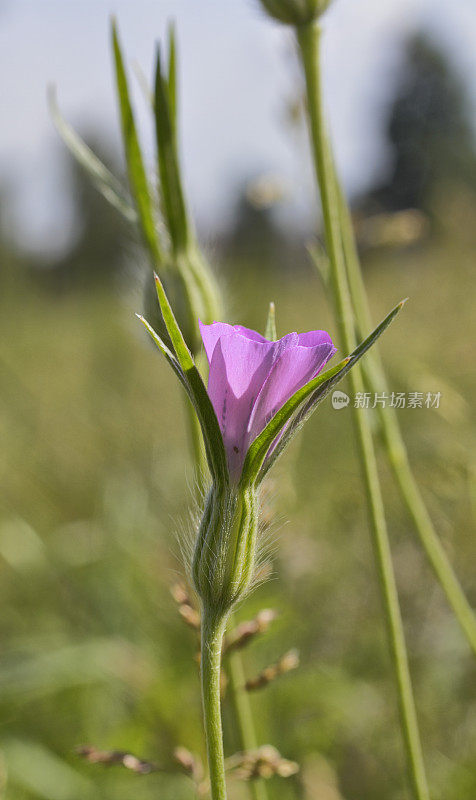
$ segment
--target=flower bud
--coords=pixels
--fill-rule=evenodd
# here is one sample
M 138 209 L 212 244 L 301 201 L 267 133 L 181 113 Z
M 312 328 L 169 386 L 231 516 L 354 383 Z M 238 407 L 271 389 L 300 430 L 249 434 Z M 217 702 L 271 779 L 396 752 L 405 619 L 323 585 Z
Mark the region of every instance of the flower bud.
M 258 526 L 258 500 L 255 488 L 238 489 L 232 488 L 220 489 L 213 485 L 207 498 L 201 522 L 193 559 L 192 574 L 195 587 L 204 604 L 217 612 L 225 613 L 239 600 L 244 596 L 254 577 L 256 554 L 256 542 Z
M 331 0 L 260 0 L 261 4 L 271 17 L 283 23 L 298 26 L 308 24 L 318 19 L 330 4 Z

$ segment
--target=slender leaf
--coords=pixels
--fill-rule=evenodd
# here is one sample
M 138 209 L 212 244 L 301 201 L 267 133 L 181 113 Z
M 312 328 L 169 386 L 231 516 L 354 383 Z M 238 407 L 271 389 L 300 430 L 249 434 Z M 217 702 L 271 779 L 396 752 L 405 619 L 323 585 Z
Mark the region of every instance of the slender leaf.
M 102 162 L 68 122 L 63 118 L 57 103 L 55 87 L 51 86 L 48 89 L 48 105 L 53 122 L 64 143 L 78 163 L 86 170 L 98 190 L 112 206 L 113 206 L 130 222 L 137 222 L 137 214 L 131 203 L 127 190 L 116 177 Z
M 345 359 L 335 366 L 314 378 L 303 387 L 296 391 L 271 419 L 261 433 L 252 443 L 247 453 L 244 464 L 241 481 L 242 485 L 250 485 L 256 480 L 267 453 L 273 442 L 305 400 L 319 388 L 322 384 L 327 382 L 337 374 L 342 372 L 349 359 Z
M 174 315 L 160 280 L 156 274 L 155 278 L 158 298 L 163 318 L 182 372 L 187 385 L 187 390 L 197 413 L 203 434 L 208 463 L 214 480 L 222 485 L 228 482 L 229 476 L 223 439 L 217 418 L 203 381 L 191 355 Z
M 153 111 L 154 104 L 154 100 L 153 93 L 149 85 L 148 80 L 140 64 L 135 61 L 132 65 L 135 74 L 140 88 L 142 92 L 144 98 L 146 102 L 150 107 Z
M 278 337 L 277 336 L 276 326 L 275 305 L 272 301 L 269 305 L 268 315 L 265 332 L 265 338 L 271 341 L 276 341 Z
M 168 30 L 168 81 L 168 98 L 171 123 L 175 141 L 176 141 L 177 123 L 177 55 L 175 27 L 172 21 Z
M 135 201 L 144 240 L 154 264 L 159 265 L 163 260 L 154 217 L 154 207 L 146 174 L 131 104 L 127 78 L 116 26 L 113 20 L 112 27 L 112 37 L 116 76 L 117 89 L 120 111 L 123 140 L 131 190 Z
M 155 116 L 157 149 L 160 180 L 164 211 L 173 247 L 176 252 L 185 250 L 189 242 L 189 227 L 180 174 L 174 129 L 169 102 L 169 89 L 162 71 L 160 49 L 157 54 L 155 85 Z
M 260 482 L 266 473 L 317 406 L 367 351 L 391 323 L 403 306 L 405 301 L 401 301 L 384 319 L 377 327 L 353 352 L 350 356 L 338 365 L 315 378 L 295 393 L 270 421 L 266 427 L 249 448 L 244 465 L 242 481 L 246 483 L 254 482 L 257 478 Z M 295 417 L 265 464 L 264 462 L 267 453 L 273 442 L 297 410 Z
M 179 363 L 176 358 L 159 335 L 142 315 L 136 313 L 136 316 L 144 326 L 154 342 L 160 350 L 184 387 L 185 387 L 188 394 L 188 385 L 185 376 Z

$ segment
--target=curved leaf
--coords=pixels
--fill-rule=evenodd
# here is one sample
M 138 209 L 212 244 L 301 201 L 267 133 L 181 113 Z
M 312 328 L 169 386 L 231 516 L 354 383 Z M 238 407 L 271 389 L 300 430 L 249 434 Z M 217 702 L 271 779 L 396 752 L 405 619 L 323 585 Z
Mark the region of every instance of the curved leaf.
M 131 191 L 134 198 L 145 243 L 150 253 L 153 263 L 158 266 L 162 261 L 162 255 L 155 222 L 154 207 L 146 174 L 131 104 L 127 78 L 116 26 L 113 20 L 112 25 L 112 38 L 118 98 L 119 102 L 122 132 Z
M 116 177 L 102 162 L 68 122 L 63 118 L 57 103 L 55 87 L 51 86 L 48 89 L 48 105 L 53 122 L 64 143 L 78 163 L 87 171 L 98 190 L 112 206 L 116 208 L 129 222 L 137 222 L 137 214 L 131 203 L 127 190 Z
M 296 392 L 276 414 L 249 448 L 245 461 L 242 477 L 242 483 L 246 485 L 255 481 L 260 482 L 287 445 L 317 406 L 367 351 L 391 323 L 406 302 L 401 300 L 375 329 L 353 352 L 350 356 L 335 367 L 322 373 Z M 269 449 L 278 435 L 293 416 L 297 412 L 293 420 L 267 461 L 265 461 Z
M 203 434 L 208 463 L 214 481 L 225 486 L 229 480 L 229 475 L 223 439 L 217 418 L 212 404 L 202 379 L 176 320 L 160 280 L 156 274 L 155 278 L 158 298 L 163 318 L 175 352 L 176 358 L 186 383 L 186 387 L 197 414 Z M 157 339 L 161 338 L 156 333 Z
M 155 119 L 157 150 L 160 180 L 164 211 L 167 221 L 167 225 L 173 245 L 175 251 L 184 251 L 189 243 L 189 225 L 182 186 L 177 153 L 174 119 L 175 110 L 171 111 L 169 86 L 162 72 L 160 49 L 157 53 L 155 84 Z

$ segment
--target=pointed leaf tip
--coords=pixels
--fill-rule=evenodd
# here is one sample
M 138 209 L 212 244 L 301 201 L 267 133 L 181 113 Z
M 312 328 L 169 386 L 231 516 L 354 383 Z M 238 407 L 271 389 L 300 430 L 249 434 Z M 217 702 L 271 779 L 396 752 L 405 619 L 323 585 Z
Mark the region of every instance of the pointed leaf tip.
M 271 341 L 276 341 L 278 337 L 277 338 L 276 323 L 275 304 L 272 300 L 269 304 L 267 321 L 265 331 L 265 338 Z

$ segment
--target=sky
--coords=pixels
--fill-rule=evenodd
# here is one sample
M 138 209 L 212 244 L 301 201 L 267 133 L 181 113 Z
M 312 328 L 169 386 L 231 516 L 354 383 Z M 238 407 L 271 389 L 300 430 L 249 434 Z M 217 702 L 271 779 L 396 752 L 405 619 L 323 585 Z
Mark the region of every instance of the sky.
M 134 98 L 146 154 L 153 165 L 153 137 L 147 107 L 131 68 L 137 63 L 147 76 L 151 75 L 155 43 L 164 37 L 168 21 L 175 19 L 179 42 L 181 156 L 190 204 L 201 227 L 214 232 L 226 223 L 242 181 L 267 173 L 280 176 L 287 189 L 285 206 L 291 218 L 312 209 L 312 183 L 306 157 L 306 137 L 285 123 L 287 103 L 296 96 L 298 74 L 290 30 L 267 19 L 254 0 L 57 0 L 0 0 L 0 93 L 2 112 L 0 131 L 0 183 L 13 187 L 13 199 L 3 218 L 26 249 L 59 253 L 71 239 L 74 214 L 60 153 L 62 147 L 53 128 L 46 106 L 46 86 L 55 83 L 62 112 L 79 130 L 98 129 L 121 151 L 110 50 L 109 26 L 112 13 L 117 18 L 134 88 Z M 336 0 L 324 17 L 324 88 L 337 161 L 347 189 L 353 193 L 370 185 L 385 163 L 387 154 L 382 133 L 382 121 L 398 71 L 401 44 L 410 31 L 428 29 L 448 52 L 467 81 L 476 106 L 476 4 L 470 0 Z

